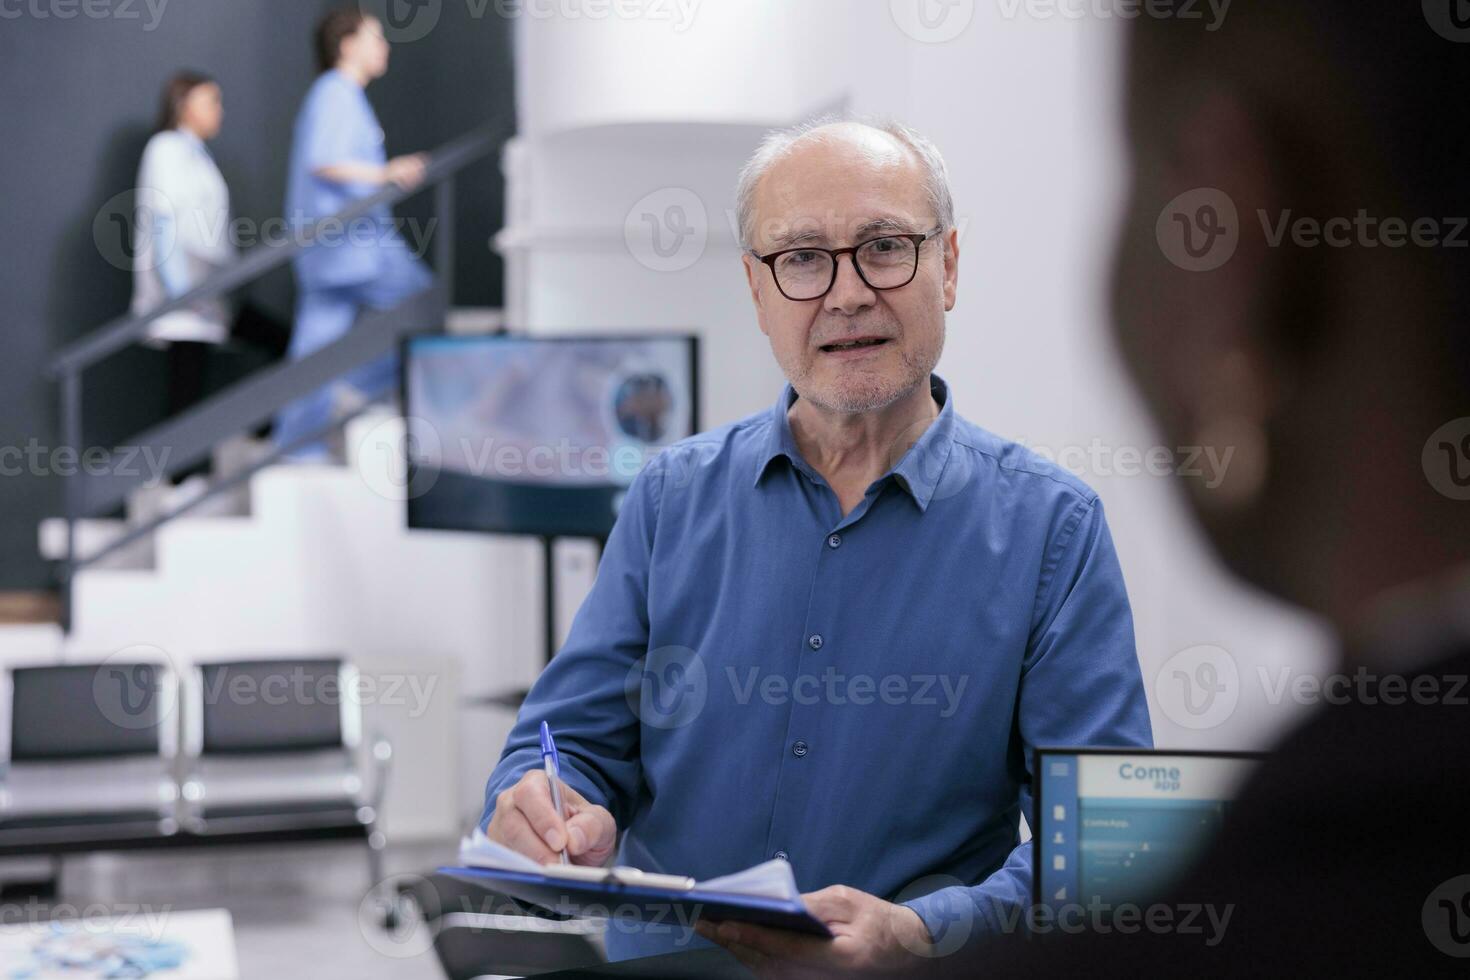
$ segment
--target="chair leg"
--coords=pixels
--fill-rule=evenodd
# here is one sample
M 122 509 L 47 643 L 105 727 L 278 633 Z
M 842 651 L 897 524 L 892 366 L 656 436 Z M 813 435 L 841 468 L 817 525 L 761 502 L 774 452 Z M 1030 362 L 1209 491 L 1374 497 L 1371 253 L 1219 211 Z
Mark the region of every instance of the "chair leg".
M 385 880 L 384 867 L 384 851 L 386 844 L 386 839 L 383 833 L 374 827 L 369 826 L 366 841 L 369 877 L 369 888 L 376 893 L 377 906 L 381 911 L 381 922 L 384 929 L 391 931 L 397 928 L 401 920 L 398 908 L 398 895 L 389 893 L 393 890 Z
M 383 852 L 386 845 L 386 839 L 382 832 L 374 828 L 369 828 L 366 839 L 368 866 L 370 878 L 370 886 L 375 888 L 384 880 L 384 865 Z

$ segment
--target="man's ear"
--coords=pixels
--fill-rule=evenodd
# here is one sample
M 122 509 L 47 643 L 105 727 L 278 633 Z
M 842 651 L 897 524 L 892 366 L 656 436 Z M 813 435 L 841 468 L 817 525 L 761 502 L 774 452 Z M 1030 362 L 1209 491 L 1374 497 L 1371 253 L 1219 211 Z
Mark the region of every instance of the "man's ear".
M 958 233 L 957 228 L 951 228 L 943 235 L 944 255 L 944 278 L 943 282 L 944 308 L 946 312 L 951 311 L 954 307 L 956 300 L 959 254 Z
M 748 253 L 742 253 L 741 257 L 752 299 L 756 311 L 758 324 L 763 334 L 770 335 L 764 323 L 764 314 L 763 299 L 761 290 L 763 265 Z

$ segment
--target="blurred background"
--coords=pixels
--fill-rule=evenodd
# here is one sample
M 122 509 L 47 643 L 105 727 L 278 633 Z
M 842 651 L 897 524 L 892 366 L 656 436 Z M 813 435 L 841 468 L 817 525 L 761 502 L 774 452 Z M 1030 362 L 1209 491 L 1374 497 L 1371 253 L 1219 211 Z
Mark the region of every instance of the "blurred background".
M 595 535 L 411 526 L 413 441 L 390 403 L 342 417 L 335 465 L 281 466 L 259 431 L 294 382 L 258 352 L 222 345 L 206 362 L 209 396 L 182 428 L 167 412 L 164 356 L 126 325 L 133 274 L 108 235 L 135 216 L 129 198 L 162 83 L 181 67 L 203 69 L 220 82 L 226 117 L 210 151 L 230 188 L 234 214 L 263 241 L 283 208 L 292 121 L 314 76 L 310 32 L 330 3 L 298 0 L 27 1 L 2 8 L 0 85 L 13 95 L 0 122 L 0 222 L 11 237 L 0 285 L 8 320 L 0 405 L 0 644 L 11 750 L 9 805 L 48 755 L 97 765 L 88 779 L 105 794 L 118 746 L 67 723 L 66 698 L 106 686 L 100 665 L 161 664 L 178 685 L 170 785 L 182 785 L 175 829 L 220 840 L 207 859 L 77 844 L 57 864 L 40 838 L 19 837 L 0 880 L 56 882 L 51 901 L 231 910 L 241 976 L 261 975 L 308 950 L 331 950 L 321 976 L 440 975 L 426 944 L 411 928 L 381 931 L 383 875 L 415 875 L 445 860 L 481 811 L 483 787 L 514 716 L 515 693 L 531 683 L 589 586 L 599 553 Z M 365 3 L 393 47 L 389 73 L 367 89 L 392 155 L 440 149 L 423 190 L 393 204 L 403 227 L 424 229 L 437 303 L 383 329 L 383 338 L 432 330 L 454 337 L 695 336 L 697 425 L 708 429 L 769 406 L 783 382 L 752 312 L 732 222 L 736 173 L 765 130 L 834 110 L 894 116 L 935 141 L 947 159 L 959 218 L 960 289 L 939 368 L 965 417 L 1061 462 L 1101 493 L 1128 584 L 1159 747 L 1260 748 L 1302 713 L 1282 682 L 1325 662 L 1318 626 L 1239 589 L 1216 564 L 1186 519 L 1156 437 L 1110 346 L 1105 298 L 1110 246 L 1123 189 L 1118 23 L 1104 7 L 997 0 L 624 0 L 390 0 Z M 258 717 L 192 718 L 199 688 L 251 677 L 250 662 L 286 664 L 310 685 L 332 677 L 360 695 L 273 726 L 278 742 L 245 747 Z M 347 800 L 340 834 L 378 855 L 365 874 L 359 849 L 326 842 L 333 821 L 260 803 L 317 799 L 296 784 L 334 750 L 343 756 L 316 774 Z M 295 290 L 286 257 L 234 290 L 289 324 Z M 182 493 L 169 476 L 206 458 L 210 493 Z M 1210 682 L 1222 696 L 1201 709 L 1179 675 Z M 64 731 L 61 743 L 21 731 L 22 723 Z M 25 674 L 70 664 L 86 674 Z

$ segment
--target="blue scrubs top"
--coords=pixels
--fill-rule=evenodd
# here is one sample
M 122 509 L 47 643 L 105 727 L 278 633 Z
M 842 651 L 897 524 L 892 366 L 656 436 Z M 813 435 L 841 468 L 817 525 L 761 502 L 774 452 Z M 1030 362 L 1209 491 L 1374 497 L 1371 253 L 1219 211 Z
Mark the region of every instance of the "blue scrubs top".
M 338 70 L 325 71 L 311 87 L 295 123 L 288 179 L 286 218 L 296 228 L 306 227 L 381 189 L 377 185 L 336 183 L 314 174 L 321 167 L 351 162 L 383 166 L 387 161 L 384 133 L 363 89 Z M 331 230 L 315 245 L 302 251 L 294 262 L 299 286 L 306 289 L 335 287 L 366 282 L 380 275 L 384 244 L 397 244 L 390 207 L 382 206 L 350 226 Z

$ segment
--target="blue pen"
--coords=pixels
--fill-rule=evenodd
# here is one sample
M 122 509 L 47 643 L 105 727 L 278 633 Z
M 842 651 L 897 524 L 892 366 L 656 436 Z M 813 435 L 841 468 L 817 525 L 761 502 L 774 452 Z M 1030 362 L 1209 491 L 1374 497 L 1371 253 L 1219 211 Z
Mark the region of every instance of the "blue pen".
M 549 783 L 553 804 L 559 816 L 565 821 L 565 812 L 562 799 L 559 757 L 551 731 L 547 722 L 543 720 L 540 725 L 541 750 L 545 772 Z M 564 845 L 560 854 L 560 860 L 563 865 L 569 864 L 568 855 Z M 565 846 L 567 837 L 564 821 L 563 824 L 563 836 Z

